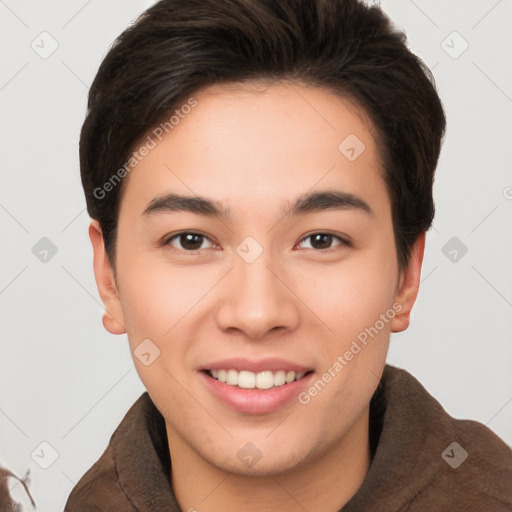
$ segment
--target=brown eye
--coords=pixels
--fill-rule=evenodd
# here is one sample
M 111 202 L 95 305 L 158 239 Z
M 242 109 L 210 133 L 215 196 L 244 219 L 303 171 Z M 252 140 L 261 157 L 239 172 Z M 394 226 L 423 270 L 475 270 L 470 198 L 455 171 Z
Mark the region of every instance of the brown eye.
M 336 244 L 343 246 L 349 246 L 350 243 L 338 236 L 332 234 L 326 233 L 315 233 L 304 238 L 301 243 L 307 240 L 311 240 L 310 245 L 312 249 L 320 250 L 327 250 L 332 248 L 333 240 L 337 240 L 342 243 Z
M 178 249 L 190 252 L 199 250 L 203 248 L 202 246 L 204 241 L 209 240 L 206 236 L 199 233 L 189 232 L 183 232 L 175 235 L 167 240 L 166 244 Z

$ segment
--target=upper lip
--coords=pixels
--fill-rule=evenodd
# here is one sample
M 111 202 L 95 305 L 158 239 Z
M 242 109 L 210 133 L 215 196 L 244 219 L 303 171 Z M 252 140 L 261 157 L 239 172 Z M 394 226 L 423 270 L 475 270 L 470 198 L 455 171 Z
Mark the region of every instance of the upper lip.
M 202 370 L 225 370 L 234 369 L 238 371 L 249 371 L 254 373 L 258 373 L 267 370 L 274 371 L 285 370 L 283 371 L 307 372 L 313 369 L 311 368 L 288 360 L 277 358 L 267 358 L 258 360 L 254 360 L 243 358 L 229 358 L 205 364 Z

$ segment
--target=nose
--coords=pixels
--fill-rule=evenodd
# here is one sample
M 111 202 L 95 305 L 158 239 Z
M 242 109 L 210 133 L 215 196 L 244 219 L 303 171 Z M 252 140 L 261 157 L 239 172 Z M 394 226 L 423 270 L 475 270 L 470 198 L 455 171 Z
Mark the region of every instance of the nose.
M 293 279 L 265 251 L 254 261 L 250 264 L 235 254 L 234 267 L 226 277 L 228 284 L 218 304 L 217 313 L 217 322 L 220 328 L 226 331 L 235 330 L 243 332 L 246 337 L 252 339 L 262 339 L 271 331 L 292 331 L 298 327 L 300 319 L 299 300 L 294 293 L 294 286 Z

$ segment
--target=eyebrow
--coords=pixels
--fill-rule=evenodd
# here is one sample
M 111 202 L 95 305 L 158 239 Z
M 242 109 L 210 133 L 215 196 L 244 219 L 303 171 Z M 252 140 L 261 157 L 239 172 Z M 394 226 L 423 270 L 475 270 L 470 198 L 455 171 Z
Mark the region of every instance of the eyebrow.
M 352 210 L 361 211 L 373 217 L 374 213 L 369 204 L 355 194 L 337 190 L 325 190 L 317 192 L 308 193 L 298 197 L 292 205 L 288 202 L 286 209 L 294 216 L 329 210 Z M 186 196 L 173 193 L 167 195 L 154 198 L 144 210 L 143 215 L 149 215 L 168 212 L 185 211 L 204 216 L 225 219 L 230 218 L 230 208 L 217 201 L 199 196 Z

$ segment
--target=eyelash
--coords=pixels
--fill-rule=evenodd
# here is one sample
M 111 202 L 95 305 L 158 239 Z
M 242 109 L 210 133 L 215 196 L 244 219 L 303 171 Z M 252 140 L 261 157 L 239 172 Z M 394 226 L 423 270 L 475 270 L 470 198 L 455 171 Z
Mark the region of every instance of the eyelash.
M 352 247 L 352 243 L 348 240 L 344 238 L 329 232 L 318 231 L 310 234 L 301 239 L 300 244 L 306 240 L 311 238 L 317 235 L 323 235 L 333 237 L 333 239 L 337 239 L 341 242 L 339 245 L 347 247 Z M 183 231 L 175 234 L 167 238 L 163 241 L 163 245 L 170 246 L 171 241 L 184 235 L 193 235 L 201 237 L 207 240 L 211 243 L 213 243 L 209 237 L 199 232 L 191 231 Z M 316 249 L 312 248 L 315 252 L 319 252 L 326 253 L 332 251 L 337 249 L 335 248 L 321 249 Z M 202 249 L 194 250 L 176 249 L 188 253 L 194 254 L 200 251 Z

